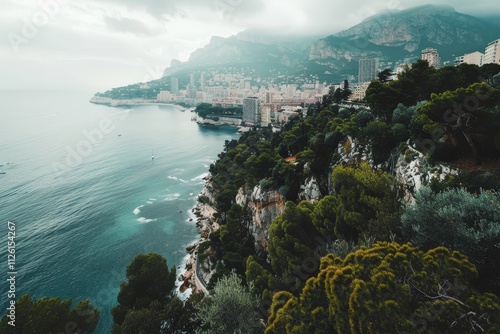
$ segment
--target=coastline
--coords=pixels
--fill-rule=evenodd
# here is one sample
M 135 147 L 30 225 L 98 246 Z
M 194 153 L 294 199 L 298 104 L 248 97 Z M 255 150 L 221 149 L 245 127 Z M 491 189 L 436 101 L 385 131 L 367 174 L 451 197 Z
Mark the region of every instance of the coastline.
M 208 295 L 208 290 L 206 289 L 203 276 L 200 278 L 198 257 L 199 245 L 206 241 L 212 231 L 216 230 L 217 225 L 213 226 L 215 221 L 214 216 L 215 210 L 211 205 L 197 201 L 196 205 L 192 208 L 191 212 L 195 216 L 189 220 L 196 220 L 195 224 L 198 229 L 199 238 L 197 239 L 186 247 L 187 254 L 181 264 L 181 272 L 178 276 L 177 281 L 178 289 L 178 293 L 182 298 L 187 299 L 193 292 L 202 292 Z M 204 178 L 205 184 L 199 195 L 204 196 L 211 197 L 209 188 L 210 174 Z

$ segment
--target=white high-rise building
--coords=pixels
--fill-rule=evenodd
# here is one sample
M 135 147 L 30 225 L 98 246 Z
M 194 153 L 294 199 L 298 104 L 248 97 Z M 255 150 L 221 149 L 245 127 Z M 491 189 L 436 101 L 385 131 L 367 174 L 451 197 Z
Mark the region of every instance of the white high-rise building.
M 438 53 L 437 49 L 429 48 L 425 48 L 427 49 L 422 50 L 422 58 L 423 60 L 427 60 L 430 66 L 436 68 L 440 68 L 441 66 L 441 59 Z
M 261 126 L 268 126 L 269 123 L 271 123 L 271 106 L 267 105 L 264 105 L 261 109 Z
M 200 75 L 200 88 L 203 92 L 205 88 L 205 84 L 206 76 L 205 72 L 202 72 Z
M 484 64 L 494 63 L 499 64 L 500 64 L 500 39 L 495 40 L 489 43 L 488 44 L 485 50 L 484 60 Z
M 358 83 L 369 82 L 373 81 L 373 80 L 377 79 L 378 67 L 378 61 L 377 57 L 372 59 L 361 59 L 359 60 Z
M 196 74 L 192 73 L 190 75 L 190 84 L 194 87 L 196 87 L 196 84 L 195 75 Z
M 179 92 L 179 85 L 178 78 L 174 77 L 172 77 L 171 80 L 171 93 L 175 95 L 177 95 Z
M 265 99 L 265 103 L 268 104 L 273 102 L 273 92 L 268 92 L 270 91 L 266 92 Z
M 242 121 L 246 124 L 255 125 L 259 125 L 260 123 L 261 118 L 260 107 L 260 102 L 258 97 L 249 97 L 243 99 L 243 110 Z

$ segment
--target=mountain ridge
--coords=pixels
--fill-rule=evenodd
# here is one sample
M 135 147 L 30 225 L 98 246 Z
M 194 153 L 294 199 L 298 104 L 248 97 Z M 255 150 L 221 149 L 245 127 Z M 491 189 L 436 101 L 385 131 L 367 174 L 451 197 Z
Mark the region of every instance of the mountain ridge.
M 207 67 L 244 66 L 256 68 L 272 68 L 289 73 L 305 72 L 325 78 L 324 73 L 333 72 L 328 78 L 335 80 L 357 73 L 357 60 L 364 57 L 380 57 L 381 65 L 386 66 L 420 58 L 420 50 L 429 47 L 437 48 L 443 60 L 452 61 L 454 56 L 475 51 L 483 52 L 488 42 L 500 37 L 495 34 L 499 27 L 488 21 L 458 12 L 451 6 L 439 6 L 430 4 L 402 10 L 391 10 L 380 12 L 345 30 L 320 38 L 316 36 L 288 36 L 279 32 L 267 31 L 263 29 L 248 29 L 227 38 L 214 36 L 207 45 L 194 51 L 187 62 L 173 62 L 174 66 L 165 69 L 163 76 L 173 75 L 180 72 L 202 70 Z
M 356 39 L 365 39 L 373 44 L 385 46 L 403 46 L 406 51 L 412 52 L 425 47 L 424 45 L 450 46 L 456 43 L 474 48 L 481 46 L 485 47 L 490 40 L 494 40 L 495 36 L 493 32 L 495 28 L 493 24 L 472 16 L 456 12 L 452 7 L 448 6 L 425 5 L 400 11 L 392 11 L 388 13 L 379 13 L 364 20 L 360 23 L 334 35 L 338 37 L 345 37 L 351 40 Z

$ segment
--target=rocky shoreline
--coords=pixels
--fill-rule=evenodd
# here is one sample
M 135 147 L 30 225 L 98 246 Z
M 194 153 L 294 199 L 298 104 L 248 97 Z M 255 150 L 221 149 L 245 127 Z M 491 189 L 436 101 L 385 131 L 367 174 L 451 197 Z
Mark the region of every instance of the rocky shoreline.
M 186 251 L 188 252 L 188 257 L 184 265 L 185 272 L 178 277 L 178 280 L 182 282 L 179 288 L 179 293 L 185 293 L 189 288 L 193 292 L 202 292 L 207 293 L 207 290 L 197 277 L 196 269 L 198 266 L 197 260 L 199 247 L 200 244 L 206 241 L 212 231 L 216 230 L 217 225 L 214 218 L 215 210 L 210 204 L 198 202 L 192 210 L 192 212 L 196 218 L 196 225 L 198 229 L 200 237 L 197 240 L 186 247 Z M 204 196 L 208 198 L 212 198 L 209 188 L 210 176 L 203 178 L 206 182 L 204 187 L 199 196 Z

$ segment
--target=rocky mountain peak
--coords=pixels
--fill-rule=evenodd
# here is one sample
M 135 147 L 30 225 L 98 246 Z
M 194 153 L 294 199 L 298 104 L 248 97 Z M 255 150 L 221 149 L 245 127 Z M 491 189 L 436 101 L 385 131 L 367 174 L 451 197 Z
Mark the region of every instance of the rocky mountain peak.
M 402 47 L 408 52 L 413 52 L 428 46 L 459 46 L 468 47 L 472 49 L 480 46 L 484 48 L 488 41 L 495 38 L 493 25 L 468 15 L 458 13 L 450 6 L 426 5 L 399 11 L 385 11 L 366 19 L 361 23 L 339 33 L 334 36 L 350 39 L 363 39 L 375 45 L 391 47 Z

